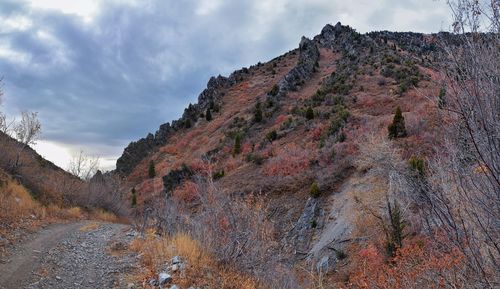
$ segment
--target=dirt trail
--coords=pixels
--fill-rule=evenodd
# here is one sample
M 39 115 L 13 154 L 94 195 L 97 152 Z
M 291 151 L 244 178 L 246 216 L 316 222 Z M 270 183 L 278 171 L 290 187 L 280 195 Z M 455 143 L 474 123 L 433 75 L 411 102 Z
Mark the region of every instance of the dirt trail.
M 87 222 L 54 225 L 46 228 L 39 232 L 26 242 L 15 247 L 11 252 L 10 259 L 5 264 L 0 264 L 0 289 L 28 288 L 126 288 L 125 274 L 135 268 L 136 261 L 135 256 L 126 253 L 125 249 L 131 237 L 127 233 L 129 226 L 118 224 Z M 111 246 L 116 254 L 110 254 Z

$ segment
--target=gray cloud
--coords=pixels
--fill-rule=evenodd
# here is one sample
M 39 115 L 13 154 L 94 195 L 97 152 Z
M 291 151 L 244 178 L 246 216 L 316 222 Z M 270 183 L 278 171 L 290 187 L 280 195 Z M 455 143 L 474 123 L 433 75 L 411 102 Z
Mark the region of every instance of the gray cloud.
M 0 0 L 0 72 L 5 78 L 5 110 L 12 115 L 23 109 L 38 111 L 44 126 L 44 138 L 73 147 L 78 145 L 91 152 L 93 147 L 103 147 L 107 158 L 116 158 L 127 143 L 157 129 L 160 124 L 179 117 L 186 105 L 195 101 L 211 75 L 227 74 L 236 69 L 270 59 L 296 47 L 301 35 L 312 36 L 318 33 L 325 24 L 341 21 L 363 32 L 370 30 L 409 30 L 427 32 L 438 31 L 446 21 L 444 2 L 412 0 L 408 1 L 385 0 L 350 3 L 343 1 L 320 0 L 230 1 L 173 1 L 140 1 L 130 4 L 106 1 L 100 3 L 98 12 L 89 23 L 77 15 L 31 7 L 28 2 Z M 8 29 L 7 19 L 26 18 L 33 24 L 29 27 Z

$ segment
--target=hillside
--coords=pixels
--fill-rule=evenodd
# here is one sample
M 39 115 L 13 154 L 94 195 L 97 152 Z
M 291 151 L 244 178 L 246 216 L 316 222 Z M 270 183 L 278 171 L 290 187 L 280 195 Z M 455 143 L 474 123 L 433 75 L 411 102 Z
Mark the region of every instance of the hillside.
M 212 77 L 196 103 L 186 108 L 181 119 L 160 126 L 157 132 L 130 144 L 118 160 L 116 172 L 137 192 L 139 214 L 161 231 L 193 231 L 201 240 L 240 243 L 246 238 L 253 244 L 232 246 L 246 257 L 228 252 L 218 252 L 222 260 L 238 260 L 241 268 L 255 270 L 265 280 L 290 277 L 277 277 L 271 267 L 295 271 L 301 266 L 310 270 L 341 271 L 347 264 L 345 259 L 360 246 L 383 235 L 374 212 L 384 213 L 387 198 L 403 198 L 389 173 L 392 167 L 408 167 L 409 161 L 430 159 L 440 141 L 440 119 L 437 99 L 444 84 L 440 72 L 441 51 L 436 44 L 439 38 L 453 39 L 453 35 L 385 32 L 359 33 L 339 23 L 334 26 L 326 25 L 314 39 L 302 38 L 298 48 L 267 62 L 236 71 L 228 77 Z M 405 136 L 388 139 L 388 128 L 398 107 L 402 110 L 406 131 Z M 214 225 L 217 233 L 209 232 L 208 226 Z M 208 238 L 209 234 L 221 234 L 220 238 Z M 255 236 L 255 230 L 264 232 Z M 342 279 L 342 273 L 334 278 Z
M 22 240 L 31 232 L 51 223 L 65 222 L 85 218 L 116 221 L 116 217 L 110 214 L 110 212 L 123 216 L 121 209 L 121 201 L 114 192 L 119 190 L 113 186 L 112 179 L 99 173 L 91 180 L 85 181 L 60 168 L 40 155 L 30 147 L 23 144 L 6 134 L 0 132 L 0 258 L 8 246 Z

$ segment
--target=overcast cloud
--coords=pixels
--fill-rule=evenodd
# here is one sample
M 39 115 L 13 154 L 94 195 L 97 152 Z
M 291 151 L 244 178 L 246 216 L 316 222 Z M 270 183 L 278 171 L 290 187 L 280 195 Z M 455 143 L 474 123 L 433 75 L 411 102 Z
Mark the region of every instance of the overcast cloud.
M 302 35 L 311 37 L 319 33 L 324 24 L 340 21 L 362 32 L 377 30 L 436 32 L 449 27 L 448 12 L 444 1 L 422 0 L 362 0 L 358 1 L 330 0 L 277 0 L 265 1 L 243 0 L 152 0 L 130 1 L 0 0 L 0 75 L 4 76 L 5 103 L 2 109 L 13 117 L 23 110 L 38 111 L 43 125 L 43 140 L 37 148 L 42 154 L 63 167 L 72 153 L 81 149 L 89 153 L 102 156 L 105 168 L 110 168 L 128 143 L 156 130 L 159 125 L 179 117 L 187 104 L 195 101 L 211 75 L 227 75 L 236 69 L 270 59 L 296 47 Z

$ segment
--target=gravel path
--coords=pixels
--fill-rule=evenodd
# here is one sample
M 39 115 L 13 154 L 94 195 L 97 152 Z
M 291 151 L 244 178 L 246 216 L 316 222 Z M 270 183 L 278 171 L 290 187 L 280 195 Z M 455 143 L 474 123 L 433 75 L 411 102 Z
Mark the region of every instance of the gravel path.
M 131 227 L 119 224 L 87 222 L 79 222 L 79 223 L 61 224 L 48 227 L 38 233 L 29 240 L 13 249 L 10 260 L 0 266 L 0 289 L 6 289 L 25 288 L 29 289 L 44 288 L 126 288 L 125 274 L 136 268 L 136 258 L 125 250 L 132 237 L 127 232 Z

